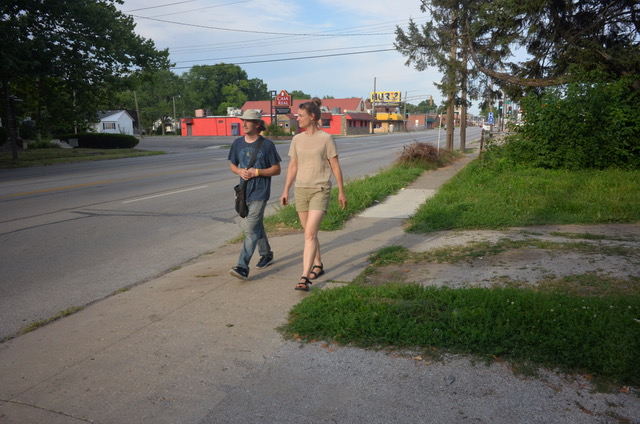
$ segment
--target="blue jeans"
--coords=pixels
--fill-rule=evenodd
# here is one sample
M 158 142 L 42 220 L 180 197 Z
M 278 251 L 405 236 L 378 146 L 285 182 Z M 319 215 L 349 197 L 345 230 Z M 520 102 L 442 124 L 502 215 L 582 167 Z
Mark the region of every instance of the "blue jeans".
M 238 266 L 243 268 L 249 270 L 249 263 L 257 246 L 260 257 L 272 253 L 265 230 L 263 222 L 265 209 L 268 201 L 252 201 L 248 203 L 248 215 L 243 220 L 241 226 L 245 236 L 243 243 L 243 247 L 238 260 Z

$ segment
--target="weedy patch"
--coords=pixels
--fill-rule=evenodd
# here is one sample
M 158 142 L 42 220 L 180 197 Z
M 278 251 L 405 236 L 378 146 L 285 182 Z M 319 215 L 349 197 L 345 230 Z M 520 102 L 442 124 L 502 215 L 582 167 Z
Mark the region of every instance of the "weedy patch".
M 25 334 L 34 331 L 39 328 L 50 323 L 65 317 L 69 316 L 78 312 L 84 309 L 84 307 L 70 307 L 70 308 L 60 311 L 51 317 L 38 321 L 31 322 L 31 323 L 21 329 L 16 336 Z

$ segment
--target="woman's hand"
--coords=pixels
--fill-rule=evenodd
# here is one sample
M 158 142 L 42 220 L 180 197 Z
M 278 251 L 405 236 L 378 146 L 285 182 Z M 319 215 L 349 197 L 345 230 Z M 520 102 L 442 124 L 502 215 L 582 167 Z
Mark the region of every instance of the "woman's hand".
M 339 193 L 338 197 L 338 201 L 340 206 L 342 210 L 346 210 L 345 209 L 347 205 L 347 198 L 345 194 L 343 193 Z
M 287 206 L 288 204 L 288 192 L 284 192 L 281 197 L 280 200 L 281 205 L 283 206 Z

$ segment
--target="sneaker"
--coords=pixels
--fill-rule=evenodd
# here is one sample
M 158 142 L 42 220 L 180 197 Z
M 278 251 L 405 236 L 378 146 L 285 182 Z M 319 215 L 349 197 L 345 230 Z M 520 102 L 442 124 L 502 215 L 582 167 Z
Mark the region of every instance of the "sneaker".
M 262 256 L 261 257 L 256 267 L 260 269 L 265 268 L 271 264 L 273 260 L 273 253 L 269 253 L 269 254 Z
M 241 267 L 234 267 L 229 271 L 230 275 L 243 280 L 248 280 L 248 277 L 249 271 Z

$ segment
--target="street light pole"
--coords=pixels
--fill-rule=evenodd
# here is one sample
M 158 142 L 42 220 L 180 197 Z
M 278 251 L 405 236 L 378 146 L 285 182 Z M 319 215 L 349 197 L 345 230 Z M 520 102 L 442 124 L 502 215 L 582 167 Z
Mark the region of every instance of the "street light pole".
M 270 124 L 273 124 L 274 122 L 274 115 L 273 110 L 274 112 L 273 103 L 273 97 L 277 95 L 277 91 L 273 90 L 271 91 L 270 92 Z M 277 127 L 277 113 L 275 116 L 275 124 Z

